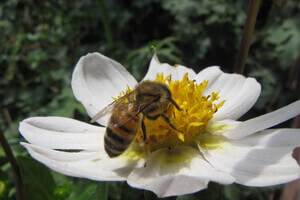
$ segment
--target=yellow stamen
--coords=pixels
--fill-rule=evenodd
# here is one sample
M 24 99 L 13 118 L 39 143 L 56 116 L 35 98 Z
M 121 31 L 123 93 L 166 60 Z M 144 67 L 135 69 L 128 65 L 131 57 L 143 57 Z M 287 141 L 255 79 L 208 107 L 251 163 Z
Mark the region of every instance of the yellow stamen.
M 213 116 L 225 102 L 215 103 L 215 101 L 219 99 L 219 91 L 213 92 L 207 96 L 202 93 L 206 88 L 209 82 L 206 80 L 198 84 L 194 81 L 188 79 L 188 74 L 185 74 L 182 81 L 173 81 L 170 76 L 164 77 L 163 74 L 158 74 L 155 81 L 167 84 L 171 92 L 172 97 L 182 110 L 180 111 L 175 108 L 173 104 L 170 103 L 167 109 L 166 114 L 170 121 L 176 128 L 183 132 L 178 132 L 168 125 L 161 117 L 156 120 L 149 120 L 145 117 L 144 122 L 146 127 L 147 139 L 144 143 L 141 129 L 139 130 L 135 139 L 130 147 L 127 151 L 136 151 L 140 154 L 142 152 L 146 153 L 155 151 L 155 150 L 166 147 L 179 146 L 190 146 L 196 148 L 198 148 L 199 143 L 202 148 L 214 148 L 219 143 L 217 138 L 206 136 L 211 135 L 205 131 L 208 123 L 213 117 Z M 130 92 L 129 87 L 126 92 L 119 96 L 120 97 Z

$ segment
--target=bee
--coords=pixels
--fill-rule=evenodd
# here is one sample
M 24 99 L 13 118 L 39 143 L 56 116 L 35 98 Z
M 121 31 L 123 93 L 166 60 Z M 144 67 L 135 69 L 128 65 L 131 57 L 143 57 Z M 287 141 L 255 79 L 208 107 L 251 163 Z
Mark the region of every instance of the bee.
M 182 110 L 172 98 L 170 90 L 166 84 L 151 81 L 143 81 L 136 86 L 134 90 L 113 102 L 95 115 L 90 121 L 93 122 L 102 117 L 107 113 L 111 113 L 110 119 L 109 119 L 104 138 L 104 144 L 105 150 L 110 157 L 116 157 L 123 153 L 131 143 L 136 135 L 140 127 L 142 128 L 143 140 L 147 141 L 146 128 L 144 123 L 144 119 L 155 120 L 160 117 L 173 129 L 177 131 L 182 132 L 176 129 L 165 114 L 169 103 L 173 104 L 179 112 Z

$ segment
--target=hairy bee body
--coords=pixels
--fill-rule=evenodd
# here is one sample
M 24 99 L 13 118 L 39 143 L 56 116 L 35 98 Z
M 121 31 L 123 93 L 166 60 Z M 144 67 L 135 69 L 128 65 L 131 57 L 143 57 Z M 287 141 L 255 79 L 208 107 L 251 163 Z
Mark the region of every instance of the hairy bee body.
M 149 81 L 144 81 L 138 84 L 134 90 L 109 105 L 112 109 L 112 114 L 108 123 L 104 139 L 105 150 L 110 157 L 116 157 L 123 153 L 131 143 L 135 137 L 140 127 L 142 127 L 144 142 L 146 139 L 146 129 L 143 121 L 146 116 L 149 120 L 154 120 L 161 116 L 173 129 L 177 130 L 170 122 L 166 115 L 164 114 L 169 103 L 172 103 L 179 110 L 181 109 L 171 97 L 171 93 L 166 84 Z M 91 121 L 95 121 L 107 112 L 108 108 L 105 109 L 96 114 Z
M 106 133 L 104 139 L 105 143 L 105 150 L 110 157 L 115 157 L 119 155 L 125 151 L 131 142 L 134 138 L 140 126 L 143 116 L 142 112 L 136 116 L 134 116 L 137 112 L 134 105 L 129 106 L 128 103 L 122 102 L 117 105 L 114 108 L 106 129 Z M 129 119 L 130 119 L 128 122 L 124 123 L 123 122 Z

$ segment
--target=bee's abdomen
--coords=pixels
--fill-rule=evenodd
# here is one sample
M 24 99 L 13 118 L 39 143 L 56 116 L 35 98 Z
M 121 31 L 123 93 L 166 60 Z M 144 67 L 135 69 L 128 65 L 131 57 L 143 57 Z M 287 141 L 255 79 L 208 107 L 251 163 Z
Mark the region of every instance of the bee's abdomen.
M 134 138 L 137 132 L 139 127 L 140 121 L 138 117 L 134 118 L 126 123 L 124 124 L 120 124 L 124 119 L 124 117 L 121 117 L 116 115 L 112 115 L 106 129 L 106 133 L 104 138 L 105 144 L 105 150 L 110 157 L 115 157 L 119 155 L 125 151 L 130 144 Z

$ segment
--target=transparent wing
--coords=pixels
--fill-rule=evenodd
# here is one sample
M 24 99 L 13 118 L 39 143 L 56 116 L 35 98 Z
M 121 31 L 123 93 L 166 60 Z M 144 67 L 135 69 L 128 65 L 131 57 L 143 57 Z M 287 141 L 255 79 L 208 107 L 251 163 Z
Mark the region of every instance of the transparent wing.
M 114 102 L 113 102 L 101 110 L 93 116 L 90 122 L 93 123 L 97 121 L 99 119 L 103 117 L 112 112 L 114 106 L 116 102 L 115 100 Z
M 114 101 L 104 108 L 97 113 L 92 117 L 91 122 L 92 123 L 96 122 L 97 120 L 111 113 L 116 105 L 124 101 L 131 93 L 131 92 L 118 99 Z
M 131 115 L 132 116 L 128 118 L 124 118 L 124 120 L 120 121 L 118 124 L 118 126 L 121 126 L 127 123 L 139 115 L 141 116 L 139 117 L 144 116 L 139 114 L 142 114 L 145 109 L 154 102 L 154 99 L 149 99 L 144 101 L 139 102 L 139 103 L 135 108 L 131 108 L 127 107 L 122 111 L 129 112 Z M 128 103 L 127 105 L 129 105 Z M 132 109 L 134 110 L 131 110 Z

